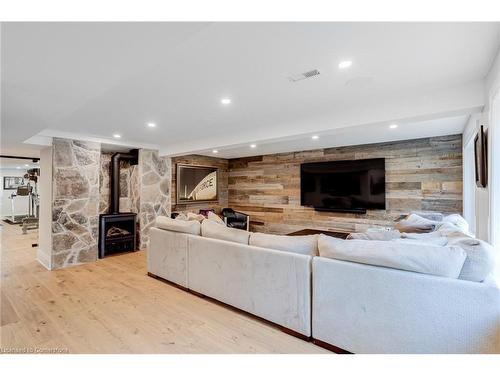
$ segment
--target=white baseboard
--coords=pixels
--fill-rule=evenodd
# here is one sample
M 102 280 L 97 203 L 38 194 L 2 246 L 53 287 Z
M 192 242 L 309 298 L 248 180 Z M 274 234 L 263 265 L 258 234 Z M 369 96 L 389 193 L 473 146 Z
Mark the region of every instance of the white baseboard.
M 48 254 L 45 252 L 40 248 L 38 248 L 37 253 L 37 259 L 46 269 L 51 270 L 51 259 L 50 254 Z

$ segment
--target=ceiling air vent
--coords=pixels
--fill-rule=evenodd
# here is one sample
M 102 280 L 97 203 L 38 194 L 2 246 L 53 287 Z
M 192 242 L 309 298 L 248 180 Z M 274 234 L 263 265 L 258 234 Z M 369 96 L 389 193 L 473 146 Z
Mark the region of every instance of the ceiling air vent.
M 288 77 L 291 82 L 295 82 L 299 81 L 316 76 L 320 74 L 319 70 L 315 69 L 310 71 L 309 71 L 299 74 L 291 76 Z

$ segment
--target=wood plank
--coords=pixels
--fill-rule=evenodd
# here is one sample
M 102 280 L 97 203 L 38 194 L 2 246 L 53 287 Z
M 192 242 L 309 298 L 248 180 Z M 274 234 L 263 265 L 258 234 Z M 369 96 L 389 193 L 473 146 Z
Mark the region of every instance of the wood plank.
M 250 226 L 252 230 L 264 232 L 284 234 L 306 228 L 325 230 L 331 229 L 364 230 L 372 226 L 393 226 L 396 218 L 403 214 L 413 210 L 440 211 L 447 213 L 462 213 L 462 136 L 457 134 L 449 136 L 343 147 L 277 154 L 259 157 L 230 159 L 228 169 L 229 206 L 249 214 L 258 224 Z M 300 164 L 305 162 L 375 158 L 386 158 L 386 210 L 368 210 L 367 215 L 317 212 L 310 208 L 300 206 Z

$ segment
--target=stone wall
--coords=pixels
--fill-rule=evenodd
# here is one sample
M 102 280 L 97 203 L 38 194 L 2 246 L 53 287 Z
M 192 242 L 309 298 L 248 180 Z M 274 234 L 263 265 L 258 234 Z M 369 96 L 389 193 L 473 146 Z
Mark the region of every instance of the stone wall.
M 100 143 L 85 142 L 54 138 L 53 142 L 52 207 L 52 251 L 51 268 L 54 269 L 97 260 L 98 221 L 99 203 Z
M 437 211 L 447 213 L 462 213 L 462 135 L 452 135 L 448 136 L 364 145 L 312 150 L 235 159 L 229 160 L 229 206 L 249 214 L 251 218 L 251 229 L 257 231 L 284 234 L 307 228 L 324 230 L 361 231 L 373 226 L 392 226 L 399 216 L 413 210 Z M 322 212 L 300 205 L 300 164 L 306 162 L 364 159 L 371 158 L 386 158 L 386 210 L 368 210 L 366 214 Z
M 138 182 L 138 191 L 132 194 L 132 205 L 136 210 L 139 206 L 138 215 L 140 230 L 140 248 L 142 249 L 146 247 L 149 240 L 149 229 L 153 226 L 157 216 L 170 216 L 171 208 L 171 199 L 170 195 L 171 185 L 171 158 L 159 157 L 158 152 L 150 150 L 139 150 L 139 156 L 138 175 L 133 174 L 132 179 L 133 183 Z

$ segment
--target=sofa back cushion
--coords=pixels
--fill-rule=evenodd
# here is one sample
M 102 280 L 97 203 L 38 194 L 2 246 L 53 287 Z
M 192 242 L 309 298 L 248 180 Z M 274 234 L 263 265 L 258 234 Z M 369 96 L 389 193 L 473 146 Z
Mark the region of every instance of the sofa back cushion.
M 424 243 L 419 244 L 405 243 L 401 241 L 387 241 L 343 240 L 323 235 L 319 235 L 318 246 L 320 256 L 329 258 L 398 269 L 439 276 L 454 278 L 458 278 L 462 269 L 466 256 L 465 251 L 459 247 L 438 246 L 428 245 Z
M 398 239 L 393 241 L 404 243 L 410 243 L 419 245 L 420 244 L 428 245 L 441 246 L 445 246 L 449 243 L 446 237 L 430 237 L 425 239 L 411 238 L 406 237 Z
M 402 233 L 425 233 L 434 231 L 440 222 L 435 221 L 427 219 L 415 214 L 410 214 L 404 219 L 400 221 L 396 224 L 394 228 Z
M 189 220 L 191 221 L 172 219 L 165 216 L 158 216 L 156 219 L 155 226 L 161 229 L 190 234 L 196 235 L 200 235 L 200 228 L 201 226 L 199 222 L 195 220 Z
M 197 221 L 201 223 L 205 218 L 203 215 L 194 213 L 192 212 L 188 212 L 187 215 L 187 220 L 192 221 Z
M 469 233 L 469 227 L 468 223 L 461 215 L 457 214 L 452 214 L 447 216 L 443 218 L 443 223 L 450 223 L 457 227 L 461 232 L 465 233 Z
M 221 225 L 225 227 L 226 225 L 226 224 L 222 218 L 213 212 L 209 211 L 207 216 L 207 220 L 209 220 Z
M 493 271 L 495 267 L 495 252 L 493 247 L 489 244 L 481 240 L 465 236 L 461 237 L 453 237 L 449 239 L 449 243 L 453 245 L 461 248 L 466 252 L 467 256 L 460 274 L 458 278 L 465 280 L 480 282 L 484 281 Z
M 353 232 L 348 235 L 347 239 L 351 240 L 355 239 L 362 240 L 375 240 L 386 241 L 398 239 L 402 237 L 402 234 L 397 230 L 368 230 L 365 232 Z
M 318 235 L 291 236 L 267 234 L 263 233 L 251 233 L 250 235 L 249 244 L 253 246 L 301 254 L 313 256 L 318 256 Z
M 227 227 L 220 224 L 211 220 L 204 220 L 201 225 L 201 232 L 203 237 L 207 237 L 212 238 L 244 244 L 248 245 L 250 232 L 244 230 L 232 228 Z

